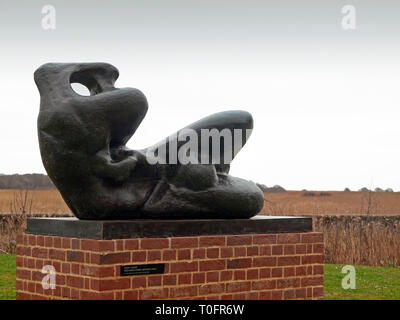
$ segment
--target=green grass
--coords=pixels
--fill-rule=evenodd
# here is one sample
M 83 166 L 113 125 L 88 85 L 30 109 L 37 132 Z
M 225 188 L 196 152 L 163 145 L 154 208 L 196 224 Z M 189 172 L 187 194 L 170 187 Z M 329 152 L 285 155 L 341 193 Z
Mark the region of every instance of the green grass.
M 344 265 L 337 265 L 327 264 L 324 268 L 324 300 L 400 300 L 400 268 L 382 267 L 355 266 L 356 270 L 356 289 L 352 289 L 344 290 L 341 285 L 342 279 L 347 275 L 340 272 Z M 15 299 L 15 274 L 16 266 L 15 255 L 0 255 L 0 300 L 10 300 Z
M 6 255 L 4 254 L 0 254 L 0 300 L 15 300 L 15 289 L 16 267 L 16 256 L 13 254 Z
M 400 268 L 384 267 L 355 266 L 356 272 L 356 289 L 343 289 L 341 283 L 346 274 L 341 273 L 343 265 L 338 265 L 326 264 L 324 267 L 324 300 L 400 300 Z

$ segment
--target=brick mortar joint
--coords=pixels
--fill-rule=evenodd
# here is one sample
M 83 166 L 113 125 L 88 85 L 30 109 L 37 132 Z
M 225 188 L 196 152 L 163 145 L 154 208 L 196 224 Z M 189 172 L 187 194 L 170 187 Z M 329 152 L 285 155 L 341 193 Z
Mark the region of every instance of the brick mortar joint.
M 237 237 L 235 238 L 246 237 L 250 237 L 252 240 L 257 237 L 269 236 L 273 236 L 277 237 L 282 236 L 290 236 L 295 235 L 299 236 L 301 242 L 301 238 L 306 235 L 310 235 L 310 236 L 323 234 L 322 232 L 312 231 L 310 232 L 305 232 L 283 233 L 271 233 L 249 234 L 238 234 L 216 235 L 189 236 L 185 237 L 176 237 L 154 238 L 129 238 L 113 239 L 107 240 L 103 239 L 79 238 L 68 237 L 58 236 L 54 236 L 35 234 L 30 234 L 24 233 L 23 243 L 29 242 L 29 239 L 25 240 L 25 237 L 34 237 L 36 242 L 37 237 L 44 237 L 43 241 L 49 238 L 53 241 L 54 239 L 58 239 L 61 241 L 64 239 L 68 239 L 71 243 L 72 240 L 83 241 L 89 240 L 90 241 L 100 241 L 113 242 L 116 244 L 117 241 L 135 240 L 139 240 L 139 246 L 140 248 L 143 239 L 147 240 L 148 239 L 168 239 L 169 249 L 171 246 L 171 239 L 197 239 L 199 240 L 203 238 L 213 237 L 227 239 L 231 237 Z
M 209 282 L 205 281 L 204 283 L 194 283 L 192 282 L 188 284 L 183 283 L 181 284 L 175 284 L 175 286 L 200 285 L 200 286 L 205 285 L 211 284 L 226 283 L 247 282 L 268 281 L 291 279 L 293 278 L 298 279 L 308 279 L 323 278 L 323 274 L 316 274 L 314 275 L 300 275 L 276 277 L 272 277 L 262 278 L 260 277 L 256 279 L 233 279 L 222 281 L 215 281 Z M 61 275 L 76 277 L 83 279 L 94 280 L 100 281 L 103 280 L 114 280 L 129 279 L 131 283 L 133 278 L 129 278 L 122 276 L 113 277 L 113 276 L 102 278 L 77 275 L 65 274 Z M 20 278 L 16 279 L 20 281 L 33 283 L 37 284 L 42 282 L 39 280 L 26 279 Z M 155 274 L 156 275 L 147 275 L 143 276 L 143 274 L 137 277 L 143 277 L 147 278 L 156 276 L 163 277 L 163 273 L 159 275 Z M 70 287 L 74 288 L 76 287 L 65 285 L 60 285 L 60 287 Z M 193 275 L 197 272 L 191 272 L 193 273 L 181 274 L 184 275 Z M 146 286 L 149 287 L 163 287 L 162 286 Z M 303 286 L 306 287 L 314 287 L 314 285 L 309 286 Z M 173 274 L 171 275 L 179 276 L 179 274 Z M 220 271 L 226 271 L 225 269 Z M 118 290 L 117 288 L 113 290 Z M 165 275 L 169 274 L 164 274 Z

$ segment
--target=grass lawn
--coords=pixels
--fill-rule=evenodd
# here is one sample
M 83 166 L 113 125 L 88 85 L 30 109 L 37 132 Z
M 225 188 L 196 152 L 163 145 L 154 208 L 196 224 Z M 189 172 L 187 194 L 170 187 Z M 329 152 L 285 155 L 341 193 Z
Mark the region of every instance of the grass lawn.
M 355 266 L 356 272 L 356 288 L 344 290 L 341 285 L 342 280 L 346 275 L 341 272 L 343 265 L 326 264 L 324 267 L 324 296 L 325 300 L 400 300 L 400 268 L 382 267 Z
M 16 255 L 8 255 L 0 254 L 0 300 L 15 300 L 15 289 L 16 267 Z
M 400 268 L 380 267 L 356 266 L 356 289 L 352 289 L 344 290 L 341 285 L 342 279 L 347 275 L 341 273 L 342 265 L 337 265 L 327 264 L 324 268 L 324 290 L 325 300 L 341 300 L 345 299 L 362 300 L 376 299 L 383 300 L 400 300 Z M 16 266 L 15 255 L 0 255 L 0 300 L 6 300 L 15 299 L 15 274 Z

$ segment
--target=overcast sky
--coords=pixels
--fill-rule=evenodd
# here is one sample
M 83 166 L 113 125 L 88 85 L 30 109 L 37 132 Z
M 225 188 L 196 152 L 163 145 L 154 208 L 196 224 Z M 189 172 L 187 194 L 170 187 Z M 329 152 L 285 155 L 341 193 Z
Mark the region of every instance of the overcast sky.
M 39 109 L 39 95 L 33 80 L 33 71 L 45 62 L 110 62 L 121 71 L 116 87 L 136 87 L 146 94 L 149 104 L 147 116 L 127 146 L 139 149 L 150 145 L 186 125 L 212 113 L 232 109 L 248 110 L 254 116 L 254 132 L 248 143 L 232 163 L 231 174 L 271 186 L 278 183 L 288 189 L 341 190 L 345 188 L 378 187 L 400 190 L 400 89 L 400 2 L 390 1 L 249 1 L 157 1 L 153 0 L 127 1 L 22 1 L 0 0 L 0 91 L 1 95 L 0 124 L 0 173 L 45 173 L 40 157 L 36 129 L 36 120 Z M 342 6 L 351 4 L 356 8 L 356 29 L 346 30 L 342 29 Z M 42 6 L 53 5 L 56 11 L 56 30 L 42 29 Z

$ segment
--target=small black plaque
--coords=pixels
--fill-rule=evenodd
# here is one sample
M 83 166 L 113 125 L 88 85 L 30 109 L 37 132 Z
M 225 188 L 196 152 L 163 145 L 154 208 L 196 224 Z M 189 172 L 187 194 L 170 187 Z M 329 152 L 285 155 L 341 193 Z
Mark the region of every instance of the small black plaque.
M 120 271 L 120 275 L 123 276 L 138 275 L 149 274 L 153 274 L 164 273 L 164 268 L 165 264 L 145 264 L 141 265 L 129 265 L 121 266 Z

